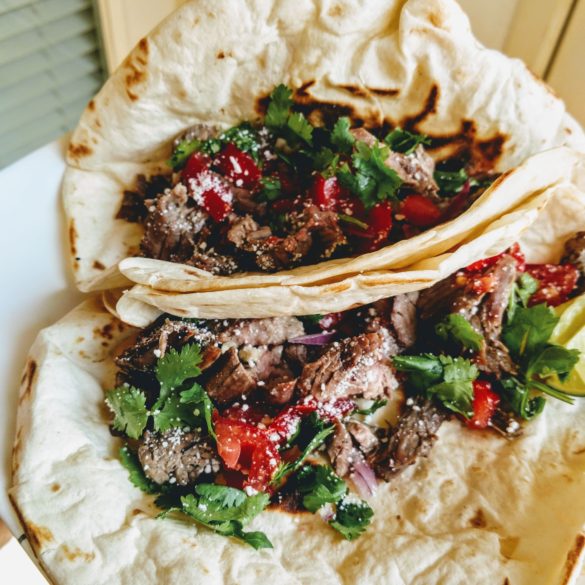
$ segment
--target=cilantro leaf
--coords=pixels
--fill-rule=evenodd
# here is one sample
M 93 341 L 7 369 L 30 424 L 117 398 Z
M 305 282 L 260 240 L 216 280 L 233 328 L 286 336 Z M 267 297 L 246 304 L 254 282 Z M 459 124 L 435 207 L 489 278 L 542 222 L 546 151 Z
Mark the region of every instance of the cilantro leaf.
M 194 378 L 200 375 L 201 371 L 198 366 L 201 362 L 200 346 L 194 344 L 182 346 L 180 352 L 172 349 L 159 359 L 156 368 L 156 376 L 161 386 L 160 397 L 158 402 L 162 403 L 169 395 L 171 391 L 184 383 L 186 379 Z
M 219 139 L 223 144 L 228 143 L 232 143 L 240 150 L 250 154 L 257 162 L 259 158 L 260 144 L 260 138 L 256 130 L 252 127 L 250 123 L 245 122 L 237 126 L 233 127 L 222 133 L 219 137 Z
M 279 179 L 274 177 L 262 177 L 261 179 L 262 189 L 260 193 L 261 199 L 265 201 L 273 201 L 279 198 L 281 191 L 281 183 Z
M 137 456 L 129 450 L 127 446 L 123 446 L 119 451 L 120 460 L 123 466 L 128 472 L 131 483 L 147 494 L 155 494 L 160 492 L 160 486 L 151 480 L 147 478 L 139 461 Z
M 455 313 L 451 313 L 435 326 L 435 331 L 440 338 L 446 341 L 451 339 L 457 342 L 464 348 L 479 352 L 484 342 L 483 336 L 474 330 L 470 323 L 461 314 Z
M 374 413 L 388 403 L 388 400 L 384 399 L 380 400 L 375 400 L 368 408 L 358 409 L 354 411 L 355 414 L 366 415 L 364 416 L 370 415 Z
M 439 188 L 442 195 L 452 195 L 458 193 L 463 187 L 469 178 L 464 168 L 462 168 L 457 171 L 453 172 L 440 170 L 436 170 L 434 174 L 434 178 Z
M 177 395 L 170 395 L 164 402 L 161 408 L 153 410 L 154 430 L 158 432 L 164 432 L 174 428 L 181 428 L 185 426 L 189 426 L 193 427 L 198 426 L 200 417 L 194 413 L 194 409 L 192 405 L 184 404 Z
M 294 137 L 299 139 L 311 146 L 312 144 L 312 140 L 313 126 L 308 121 L 302 113 L 296 112 L 290 115 L 287 121 L 287 128 L 293 133 Z
M 297 460 L 290 462 L 281 464 L 279 468 L 275 473 L 270 484 L 278 486 L 286 476 L 298 470 L 302 465 L 308 456 L 322 444 L 334 431 L 334 425 L 329 425 L 320 430 L 308 443 Z
M 334 152 L 330 148 L 324 147 L 312 154 L 312 161 L 313 169 L 321 173 L 325 178 L 329 178 L 333 176 L 337 173 L 339 164 L 339 155 Z
M 530 356 L 544 347 L 551 335 L 559 319 L 551 308 L 544 304 L 540 304 L 529 308 L 518 307 L 515 312 L 512 321 L 508 322 L 503 331 L 502 338 L 505 344 L 514 356 L 521 360 L 527 356 Z
M 468 360 L 460 357 L 455 358 L 443 355 L 437 356 L 426 354 L 419 356 L 393 356 L 394 367 L 399 371 L 408 372 L 408 382 L 415 390 L 428 396 L 433 396 L 440 400 L 443 404 L 447 408 L 468 417 L 472 415 L 473 387 L 473 382 L 479 374 L 478 368 Z
M 352 216 L 340 213 L 337 214 L 339 220 L 357 226 L 359 229 L 366 230 L 369 228 L 368 224 Z
M 171 157 L 167 163 L 173 170 L 177 170 L 183 167 L 190 156 L 195 152 L 201 149 L 202 143 L 199 139 L 194 139 L 192 140 L 182 140 L 175 146 Z
M 191 494 L 181 497 L 181 511 L 196 521 L 220 534 L 237 538 L 255 548 L 272 548 L 272 544 L 262 532 L 244 532 L 242 528 L 264 510 L 269 502 L 269 494 L 257 494 L 253 496 L 247 496 L 243 491 L 225 486 L 210 484 L 201 484 L 195 487 L 195 494 Z
M 389 146 L 392 151 L 401 153 L 407 155 L 415 151 L 420 144 L 426 145 L 430 145 L 430 140 L 426 135 L 412 133 L 406 130 L 399 128 L 395 128 L 385 137 L 384 142 Z
M 523 272 L 514 284 L 507 310 L 507 320 L 512 322 L 516 310 L 519 305 L 527 308 L 530 297 L 539 289 L 539 281 L 526 272 Z
M 354 144 L 356 140 L 350 131 L 350 119 L 347 117 L 340 117 L 334 125 L 331 135 L 331 143 L 341 152 L 345 154 L 349 154 L 352 152 Z
M 544 408 L 546 401 L 543 397 L 539 396 L 532 397 L 527 386 L 514 377 L 511 377 L 500 380 L 501 393 L 512 412 L 524 419 L 529 420 L 541 413 Z
M 217 440 L 213 425 L 212 418 L 214 407 L 213 403 L 209 396 L 202 386 L 196 383 L 189 389 L 180 393 L 180 402 L 183 403 L 196 406 L 195 415 L 199 417 L 201 409 L 203 411 L 203 415 L 205 420 L 208 432 L 210 436 Z
M 331 467 L 323 465 L 306 465 L 301 469 L 297 475 L 297 488 L 303 496 L 303 506 L 313 514 L 322 506 L 328 503 L 335 504 L 347 493 L 347 485 L 344 480 L 335 474 Z
M 373 511 L 369 505 L 363 501 L 355 501 L 354 498 L 346 496 L 339 502 L 334 520 L 330 521 L 331 526 L 338 531 L 348 540 L 354 540 L 362 534 L 370 523 L 373 515 Z
M 551 345 L 546 346 L 538 353 L 532 357 L 527 366 L 526 375 L 529 379 L 535 376 L 542 378 L 546 378 L 552 375 L 558 375 L 561 380 L 565 379 L 579 360 L 580 356 L 579 350 L 575 349 L 570 349 L 557 345 Z
M 148 417 L 148 411 L 146 407 L 146 398 L 143 392 L 131 386 L 122 386 L 106 392 L 106 403 L 115 416 L 113 423 L 113 428 L 126 433 L 130 437 L 136 439 L 140 438 L 146 426 Z
M 425 391 L 426 388 L 440 381 L 443 375 L 443 367 L 439 358 L 431 354 L 424 354 L 419 356 L 398 355 L 392 358 L 395 368 L 399 371 L 405 372 L 409 374 L 408 379 L 409 383 L 418 391 Z
M 292 90 L 280 83 L 272 92 L 270 96 L 270 100 L 264 122 L 269 127 L 280 128 L 286 125 L 288 120 L 292 103 Z

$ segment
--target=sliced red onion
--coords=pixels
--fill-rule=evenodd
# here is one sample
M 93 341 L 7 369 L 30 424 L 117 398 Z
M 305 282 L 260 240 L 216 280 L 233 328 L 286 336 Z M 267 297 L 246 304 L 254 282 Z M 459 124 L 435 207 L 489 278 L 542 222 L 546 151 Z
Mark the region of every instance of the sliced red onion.
M 315 346 L 325 345 L 331 342 L 336 334 L 335 330 L 329 332 L 325 332 L 306 335 L 293 338 L 288 340 L 289 343 L 294 344 L 314 345 Z
M 375 473 L 369 465 L 362 458 L 356 458 L 357 460 L 353 466 L 353 472 L 349 475 L 359 494 L 362 498 L 367 499 L 375 494 L 377 487 L 377 481 Z

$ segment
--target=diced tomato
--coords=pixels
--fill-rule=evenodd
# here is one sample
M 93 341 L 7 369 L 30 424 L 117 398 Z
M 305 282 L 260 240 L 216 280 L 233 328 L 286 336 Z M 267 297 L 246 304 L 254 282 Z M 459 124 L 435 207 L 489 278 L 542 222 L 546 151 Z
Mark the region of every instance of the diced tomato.
M 372 232 L 376 234 L 384 233 L 387 236 L 392 227 L 392 209 L 391 205 L 387 200 L 374 205 L 369 214 L 367 222 L 369 225 Z
M 251 189 L 257 186 L 261 178 L 261 171 L 251 156 L 237 148 L 233 143 L 228 143 L 215 159 L 214 165 L 217 170 L 231 181 L 238 187 L 242 187 L 247 189 Z
M 210 167 L 211 161 L 210 157 L 201 152 L 196 152 L 190 156 L 182 172 L 182 179 L 185 181 L 195 178 Z
M 519 245 L 515 243 L 505 252 L 494 256 L 479 260 L 469 265 L 465 269 L 466 272 L 480 272 L 494 265 L 506 254 L 511 255 L 516 260 L 517 270 L 522 273 L 525 269 L 526 263 L 524 255 L 521 250 Z
M 339 212 L 357 219 L 364 221 L 367 215 L 365 208 L 361 200 L 356 197 L 351 196 L 342 189 L 338 206 Z
M 203 209 L 217 222 L 222 221 L 230 212 L 232 208 L 229 200 L 227 196 L 227 190 L 224 194 L 220 189 L 214 189 L 209 189 L 203 192 L 201 196 Z
M 269 485 L 275 472 L 279 465 L 281 458 L 278 449 L 278 445 L 272 441 L 263 433 L 257 442 L 253 450 L 249 474 L 247 479 L 244 485 L 252 488 L 260 492 L 269 490 Z
M 311 190 L 311 195 L 314 202 L 321 210 L 334 210 L 338 207 L 340 192 L 340 187 L 337 178 L 333 177 L 326 179 L 320 174 L 317 174 L 314 178 Z
M 466 421 L 468 427 L 475 429 L 483 429 L 487 427 L 500 401 L 500 397 L 492 391 L 490 382 L 477 380 L 473 382 L 474 397 L 473 400 L 473 416 Z
M 435 225 L 440 221 L 442 213 L 438 206 L 429 199 L 420 194 L 414 194 L 406 197 L 402 203 L 401 208 L 401 212 L 407 222 L 418 227 L 429 227 Z
M 286 443 L 295 432 L 303 417 L 308 415 L 317 410 L 317 404 L 307 403 L 309 404 L 299 404 L 290 406 L 286 408 L 274 418 L 268 427 L 269 436 L 276 434 L 279 438 L 278 443 Z
M 579 272 L 576 267 L 570 264 L 563 265 L 541 264 L 528 264 L 525 271 L 540 282 L 539 288 L 530 299 L 529 304 L 531 306 L 541 303 L 545 303 L 550 306 L 556 306 L 561 304 L 568 300 L 569 295 L 574 291 L 579 277 Z
M 479 295 L 492 292 L 496 283 L 496 277 L 492 274 L 483 275 L 479 274 L 471 274 L 469 277 L 466 285 L 469 290 Z

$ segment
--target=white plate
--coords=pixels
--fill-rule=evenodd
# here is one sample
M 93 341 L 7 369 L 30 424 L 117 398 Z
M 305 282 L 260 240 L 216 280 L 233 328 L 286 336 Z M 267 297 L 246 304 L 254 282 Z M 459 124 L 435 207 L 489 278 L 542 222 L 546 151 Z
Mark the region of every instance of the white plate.
M 69 273 L 63 216 L 60 199 L 61 182 L 65 165 L 63 157 L 68 138 L 63 138 L 40 149 L 0 172 L 0 420 L 0 452 L 3 456 L 0 471 L 0 516 L 16 536 L 20 536 L 21 530 L 7 495 L 7 490 L 10 485 L 11 453 L 15 427 L 19 381 L 28 350 L 40 329 L 53 323 L 81 301 L 82 295 L 76 291 Z

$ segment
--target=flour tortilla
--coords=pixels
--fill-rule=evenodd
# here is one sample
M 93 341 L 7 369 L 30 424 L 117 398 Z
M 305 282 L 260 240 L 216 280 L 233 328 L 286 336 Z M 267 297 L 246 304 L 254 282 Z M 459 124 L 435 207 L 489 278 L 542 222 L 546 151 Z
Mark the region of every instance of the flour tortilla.
M 44 569 L 56 585 L 170 585 L 201 582 L 210 585 L 250 585 L 258 583 L 344 585 L 350 583 L 373 585 L 506 585 L 565 585 L 578 576 L 585 540 L 585 401 L 572 406 L 550 399 L 542 416 L 528 426 L 522 439 L 511 442 L 493 433 L 469 430 L 455 420 L 444 424 L 429 458 L 418 463 L 388 484 L 381 484 L 377 494 L 370 502 L 376 514 L 367 532 L 355 542 L 346 542 L 316 515 L 266 511 L 251 524 L 252 530 L 264 530 L 275 549 L 259 551 L 191 524 L 153 518 L 157 512 L 151 498 L 132 486 L 116 455 L 122 442 L 108 432 L 109 414 L 103 403 L 104 390 L 114 385 L 113 349 L 135 331 L 112 316 L 95 297 L 86 301 L 56 324 L 41 332 L 30 353 L 22 381 L 13 462 L 13 486 L 9 492 L 32 547 Z
M 534 256 L 547 257 L 560 254 L 564 241 L 578 231 L 585 229 L 585 156 L 563 148 L 534 156 L 501 181 L 489 200 L 482 200 L 469 211 L 477 220 L 477 227 L 467 232 L 465 240 L 444 254 L 428 257 L 404 268 L 355 272 L 336 280 L 305 284 L 293 279 L 273 285 L 198 291 L 196 279 L 187 282 L 196 292 L 177 293 L 161 291 L 145 285 L 137 285 L 127 290 L 116 305 L 117 314 L 126 322 L 142 327 L 153 321 L 162 311 L 185 317 L 216 318 L 322 314 L 344 310 L 390 296 L 425 288 L 475 261 L 501 252 L 518 240 Z M 488 223 L 477 218 L 493 212 L 493 202 L 515 199 L 524 202 L 501 217 Z M 547 169 L 554 169 L 558 180 L 550 186 L 541 180 Z M 143 281 L 151 284 L 152 274 L 142 269 Z M 451 228 L 448 224 L 437 229 L 445 232 Z M 412 261 L 421 257 L 413 253 Z
M 165 166 L 173 138 L 190 125 L 205 123 L 226 127 L 259 116 L 258 100 L 282 82 L 298 90 L 295 98 L 316 116 L 332 104 L 368 126 L 398 125 L 430 135 L 443 145 L 432 153 L 438 159 L 465 151 L 477 162 L 502 172 L 512 169 L 530 155 L 563 144 L 585 151 L 585 135 L 551 91 L 519 62 L 482 47 L 472 35 L 467 18 L 454 0 L 222 0 L 193 0 L 186 3 L 139 44 L 89 104 L 74 132 L 68 153 L 63 193 L 70 240 L 70 253 L 77 284 L 85 292 L 123 283 L 115 268 L 120 260 L 136 255 L 143 228 L 115 218 L 124 189 L 132 188 L 137 173 L 155 173 Z M 402 265 L 409 253 L 436 255 L 445 251 L 475 225 L 460 217 L 449 233 L 433 232 L 407 245 L 393 246 L 367 257 L 368 271 Z M 294 270 L 294 277 L 317 280 L 322 267 Z M 348 274 L 343 261 L 323 268 L 336 267 L 336 278 Z M 494 203 L 494 216 L 508 209 L 506 200 Z M 263 283 L 266 275 L 251 278 L 254 286 Z M 162 279 L 168 270 L 175 276 L 174 267 L 161 267 Z

